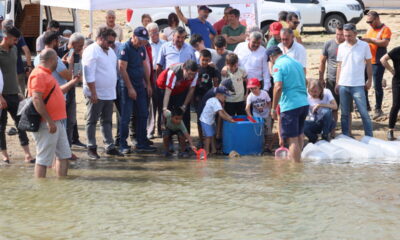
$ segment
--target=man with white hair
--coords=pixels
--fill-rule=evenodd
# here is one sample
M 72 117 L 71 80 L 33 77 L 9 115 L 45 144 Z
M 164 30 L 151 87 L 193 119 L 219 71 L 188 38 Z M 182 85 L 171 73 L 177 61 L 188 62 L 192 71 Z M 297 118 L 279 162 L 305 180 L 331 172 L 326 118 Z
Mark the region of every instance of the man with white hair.
M 103 25 L 99 26 L 98 31 L 102 28 L 106 27 L 112 29 L 117 35 L 116 41 L 122 42 L 123 40 L 123 30 L 119 25 L 115 23 L 116 18 L 116 14 L 115 11 L 111 10 L 108 10 L 105 17 L 106 21 L 106 24 L 101 24 Z
M 78 33 L 74 33 L 69 37 L 68 47 L 69 51 L 66 57 L 68 68 L 72 73 L 73 76 L 77 76 L 81 79 L 82 66 L 81 62 L 83 49 L 85 38 L 82 34 Z M 74 127 L 77 123 L 76 112 L 77 108 L 76 101 L 76 90 L 74 85 L 68 92 L 66 96 L 67 116 L 67 121 L 66 128 L 67 132 L 68 140 L 71 146 L 73 139 L 79 139 L 79 136 L 73 136 L 74 132 Z
M 150 38 L 149 42 L 151 47 L 152 57 L 152 65 L 154 70 L 151 74 L 151 81 L 153 89 L 152 101 L 153 105 L 152 114 L 149 115 L 148 126 L 148 135 L 154 135 L 156 124 L 156 120 L 158 119 L 157 124 L 158 135 L 162 136 L 161 135 L 161 121 L 162 111 L 158 111 L 158 117 L 157 116 L 157 110 L 162 108 L 158 108 L 158 97 L 159 97 L 155 88 L 156 74 L 155 70 L 157 67 L 157 62 L 158 56 L 160 52 L 161 46 L 167 41 L 160 39 L 159 34 L 159 26 L 155 23 L 150 23 L 146 26 Z
M 301 44 L 297 43 L 294 39 L 294 34 L 292 29 L 284 28 L 283 28 L 280 35 L 281 37 L 281 43 L 277 46 L 282 50 L 283 54 L 285 54 L 301 63 L 304 69 L 305 75 L 306 73 L 307 61 L 307 56 L 306 49 Z
M 270 74 L 267 62 L 266 50 L 261 44 L 263 38 L 262 33 L 256 31 L 249 34 L 249 38 L 247 42 L 240 43 L 235 49 L 234 53 L 238 55 L 239 59 L 239 63 L 240 67 L 244 69 L 248 75 L 248 79 L 252 78 L 256 78 L 260 80 L 263 84 L 263 89 L 267 91 L 271 88 Z

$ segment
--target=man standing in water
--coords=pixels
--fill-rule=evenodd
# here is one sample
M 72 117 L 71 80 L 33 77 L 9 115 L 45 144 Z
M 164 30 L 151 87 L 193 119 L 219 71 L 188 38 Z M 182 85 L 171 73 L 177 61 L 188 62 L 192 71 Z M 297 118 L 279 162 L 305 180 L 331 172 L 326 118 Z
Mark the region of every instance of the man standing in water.
M 300 162 L 302 149 L 304 144 L 304 124 L 308 111 L 309 106 L 308 105 L 306 85 L 305 76 L 303 67 L 299 62 L 288 56 L 283 54 L 281 48 L 274 46 L 267 50 L 267 56 L 273 65 L 273 75 L 274 83 L 273 102 L 271 110 L 271 114 L 274 119 L 277 120 L 277 114 L 276 109 L 279 103 L 281 111 L 280 117 L 281 119 L 281 135 L 284 140 L 288 142 L 289 146 L 289 155 L 291 159 L 297 162 Z
M 55 172 L 58 177 L 62 177 L 67 175 L 68 167 L 68 160 L 71 156 L 71 150 L 69 145 L 65 126 L 62 122 L 67 116 L 65 99 L 63 94 L 80 81 L 80 77 L 76 76 L 66 84 L 60 86 L 51 74 L 57 69 L 58 58 L 57 54 L 52 48 L 45 48 L 40 55 L 40 64 L 32 72 L 28 81 L 28 93 L 32 96 L 34 107 L 41 116 L 43 120 L 38 131 L 31 133 L 36 143 L 36 149 L 37 155 L 35 169 L 35 177 L 40 178 L 46 177 L 46 168 L 52 166 L 53 159 L 56 157 Z M 43 101 L 49 96 L 47 104 Z

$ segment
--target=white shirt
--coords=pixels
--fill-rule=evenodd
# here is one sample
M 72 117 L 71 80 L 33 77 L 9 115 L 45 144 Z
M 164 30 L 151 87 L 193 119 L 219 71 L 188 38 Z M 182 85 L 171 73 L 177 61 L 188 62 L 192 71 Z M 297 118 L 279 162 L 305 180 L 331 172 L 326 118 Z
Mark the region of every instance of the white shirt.
M 202 113 L 200 117 L 200 121 L 205 123 L 209 125 L 213 125 L 215 122 L 215 116 L 217 112 L 223 109 L 221 104 L 219 100 L 215 97 L 208 99 Z
M 308 94 L 309 112 L 309 117 L 312 117 L 313 114 L 312 111 L 315 105 L 320 104 L 330 104 L 334 98 L 331 91 L 330 90 L 325 88 L 323 91 L 323 97 L 322 101 L 320 98 L 314 98 L 309 94 Z M 321 115 L 321 108 L 319 108 L 319 110 L 317 112 L 317 119 L 320 119 Z
M 244 69 L 247 74 L 249 79 L 252 78 L 256 78 L 259 80 L 264 82 L 264 86 L 263 89 L 268 91 L 271 86 L 270 75 L 268 66 L 267 61 L 266 50 L 264 47 L 260 46 L 256 51 L 252 51 L 249 49 L 248 42 L 243 42 L 238 44 L 234 51 L 234 53 L 238 55 L 240 67 Z
M 366 65 L 365 61 L 371 59 L 372 57 L 369 45 L 365 42 L 357 39 L 357 43 L 351 47 L 347 42 L 345 42 L 339 45 L 337 59 L 338 62 L 341 62 L 341 70 L 339 78 L 339 85 L 344 86 L 365 86 L 365 71 Z
M 97 43 L 93 43 L 84 50 L 82 58 L 83 74 L 83 88 L 85 96 L 91 96 L 91 93 L 87 84 L 95 82 L 96 91 L 98 99 L 103 100 L 112 100 L 116 99 L 117 67 L 117 58 L 114 50 L 110 48 L 106 53 Z
M 153 69 L 156 69 L 157 65 L 157 61 L 158 57 L 161 47 L 166 41 L 162 39 L 159 39 L 158 43 L 155 43 L 150 40 L 151 49 L 152 49 Z
M 265 90 L 261 90 L 259 96 L 257 96 L 251 92 L 248 96 L 247 99 L 246 104 L 248 105 L 252 105 L 253 109 L 253 116 L 256 117 L 267 118 L 269 114 L 269 110 L 268 103 L 272 101 L 268 94 Z
M 283 54 L 285 54 L 301 63 L 304 68 L 308 67 L 307 66 L 307 54 L 306 50 L 303 45 L 300 44 L 295 41 L 294 41 L 291 48 L 286 51 L 282 43 L 281 43 L 277 46 L 282 50 Z

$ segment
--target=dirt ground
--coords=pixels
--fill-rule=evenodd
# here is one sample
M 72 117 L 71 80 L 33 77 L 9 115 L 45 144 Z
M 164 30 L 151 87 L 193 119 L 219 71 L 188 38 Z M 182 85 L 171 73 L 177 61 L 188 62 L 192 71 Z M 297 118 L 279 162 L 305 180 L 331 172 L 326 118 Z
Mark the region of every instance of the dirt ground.
M 323 28 L 304 28 L 302 35 L 305 48 L 306 46 L 308 57 L 308 77 L 313 78 L 318 78 L 318 73 L 319 59 L 324 42 L 333 38 L 335 35 L 330 35 L 323 32 Z M 386 140 L 386 133 L 388 121 L 388 116 L 392 102 L 391 75 L 387 70 L 383 78 L 387 81 L 387 86 L 384 91 L 384 96 L 383 109 L 385 116 L 378 120 L 373 122 L 375 136 Z M 383 11 L 381 15 L 381 21 L 390 27 L 393 33 L 391 41 L 388 50 L 400 45 L 400 11 Z M 77 100 L 78 104 L 77 116 L 79 128 L 80 138 L 82 142 L 86 143 L 85 124 L 84 115 L 86 110 L 85 103 L 82 92 L 82 88 L 77 88 Z M 23 155 L 18 140 L 18 136 L 7 136 L 8 151 L 11 156 L 11 161 L 15 163 L 22 163 Z M 124 35 L 127 40 L 131 34 L 130 29 L 125 26 L 125 11 L 117 11 L 117 23 L 121 25 L 124 29 Z M 89 32 L 89 14 L 85 11 L 80 11 L 80 15 L 82 27 L 82 31 L 86 36 Z M 363 131 L 361 119 L 354 119 L 353 124 L 353 134 L 357 137 L 363 136 Z M 104 23 L 105 11 L 96 11 L 94 14 L 94 27 Z M 365 18 L 356 26 L 360 31 L 360 35 L 364 33 L 369 27 L 365 22 Z M 86 158 L 85 150 L 73 148 L 73 152 L 79 157 Z M 374 91 L 373 88 L 369 92 L 369 97 L 372 108 L 375 103 Z M 100 129 L 97 134 L 99 148 L 103 147 L 101 136 Z M 33 153 L 35 152 L 35 144 L 30 136 L 31 141 L 30 148 Z M 161 139 L 154 140 L 159 148 L 159 153 L 161 153 Z M 197 130 L 194 123 L 192 129 L 193 136 L 197 136 Z M 11 118 L 9 118 L 7 129 L 13 125 Z M 99 150 L 99 154 L 102 154 L 103 150 Z M 340 128 L 338 128 L 338 133 L 340 133 Z M 116 132 L 115 126 L 113 131 Z

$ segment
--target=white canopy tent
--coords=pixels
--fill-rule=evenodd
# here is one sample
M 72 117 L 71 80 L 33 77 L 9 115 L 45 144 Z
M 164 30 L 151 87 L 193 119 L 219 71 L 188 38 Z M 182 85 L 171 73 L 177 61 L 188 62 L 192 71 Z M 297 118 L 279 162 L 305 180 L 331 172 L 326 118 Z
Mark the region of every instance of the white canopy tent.
M 190 6 L 202 4 L 203 5 L 228 4 L 249 3 L 255 3 L 257 0 L 196 0 L 135 0 L 40 0 L 41 5 L 51 6 L 58 7 L 73 8 L 92 11 L 97 10 L 109 10 L 131 8 L 153 8 L 162 7 L 185 6 Z
M 93 18 L 92 11 L 97 10 L 110 10 L 132 8 L 132 9 L 143 8 L 157 8 L 162 7 L 185 6 L 192 6 L 201 4 L 204 5 L 227 4 L 253 3 L 257 4 L 257 0 L 193 0 L 128 0 L 40 0 L 40 4 L 46 6 L 73 8 L 82 10 L 86 10 L 90 11 L 90 30 L 92 33 L 93 22 Z M 256 12 L 256 19 L 257 17 L 257 10 Z M 42 29 L 39 30 L 42 32 Z

